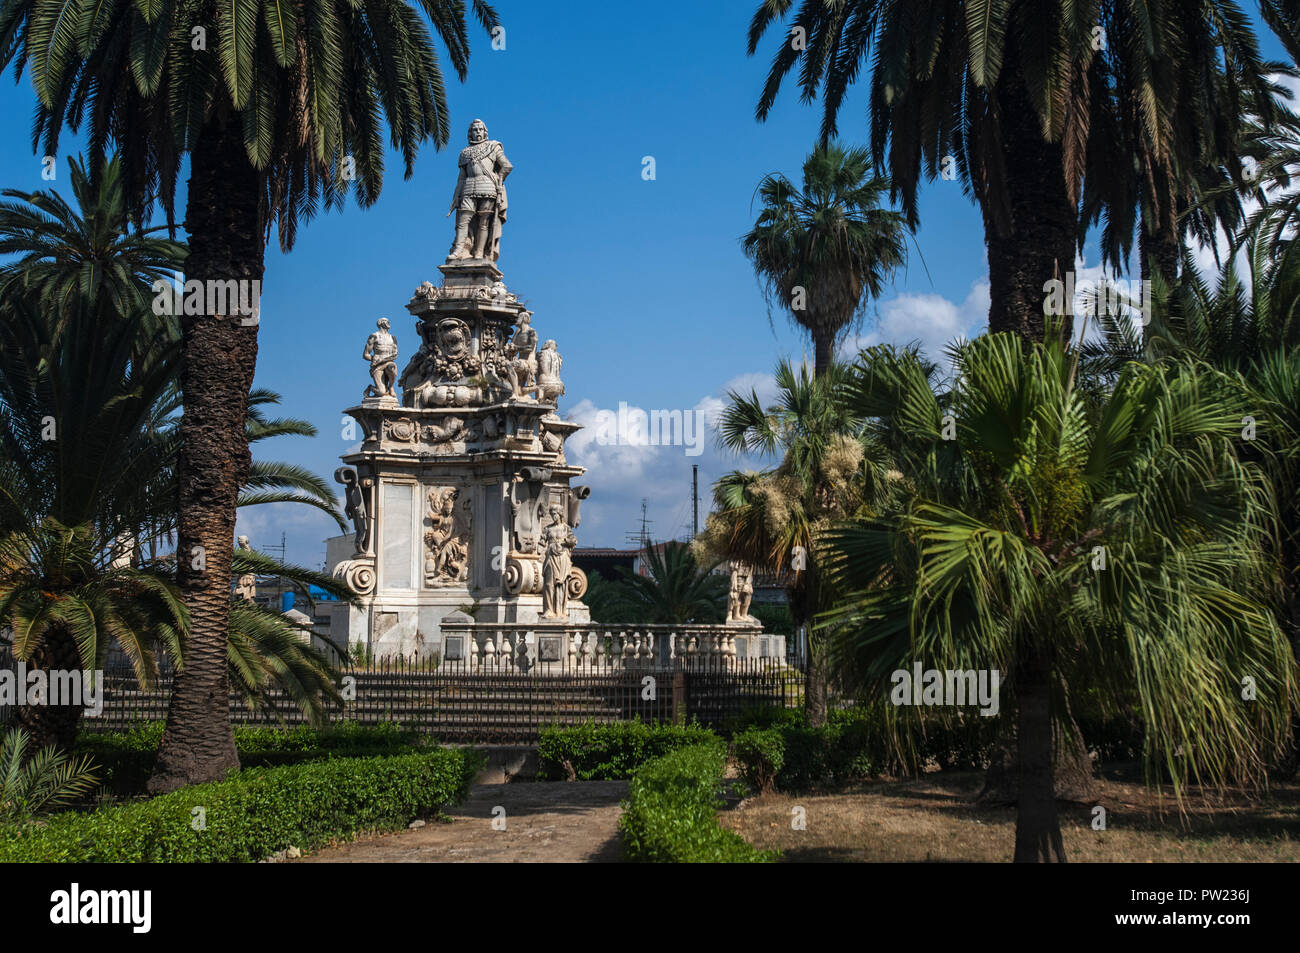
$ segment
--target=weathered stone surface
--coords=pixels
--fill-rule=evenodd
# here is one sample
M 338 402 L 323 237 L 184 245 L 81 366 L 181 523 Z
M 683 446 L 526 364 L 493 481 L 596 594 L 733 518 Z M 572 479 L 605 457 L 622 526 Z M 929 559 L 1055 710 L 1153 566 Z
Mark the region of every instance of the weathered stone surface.
M 346 411 L 359 425 L 359 447 L 346 455 L 337 474 L 354 527 L 355 552 L 331 569 L 363 597 L 363 606 L 349 610 L 349 642 L 367 644 L 376 655 L 441 653 L 441 620 L 470 606 L 478 622 L 533 622 L 545 613 L 558 620 L 588 621 L 589 613 L 580 601 L 586 587 L 586 576 L 569 564 L 581 502 L 591 490 L 569 485 L 583 470 L 567 463 L 564 444 L 580 426 L 560 418 L 556 403 L 566 390 L 561 377 L 562 360 L 554 340 L 540 342 L 531 312 L 510 291 L 496 262 L 506 206 L 503 182 L 511 168 L 499 144 L 487 139 L 483 123 L 476 122 L 463 155 L 452 211 L 457 214 L 457 239 L 446 262 L 438 266 L 443 283 L 421 282 L 407 304 L 420 342 L 399 375 L 396 371 L 397 344 L 383 319 L 365 346 L 372 382 L 360 404 Z

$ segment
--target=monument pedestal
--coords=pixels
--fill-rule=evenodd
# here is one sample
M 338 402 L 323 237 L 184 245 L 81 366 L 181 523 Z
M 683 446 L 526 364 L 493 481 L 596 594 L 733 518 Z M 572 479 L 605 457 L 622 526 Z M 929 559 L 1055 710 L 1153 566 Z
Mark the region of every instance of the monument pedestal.
M 400 377 L 404 398 L 370 397 L 346 411 L 361 426 L 361 447 L 341 459 L 354 470 L 363 501 L 365 545 L 333 571 L 363 597 L 364 606 L 349 613 L 349 642 L 367 646 L 376 656 L 441 654 L 441 620 L 455 611 L 487 623 L 588 622 L 591 614 L 580 600 L 586 589 L 586 576 L 567 562 L 586 489 L 571 482 L 585 471 L 566 462 L 563 445 L 580 426 L 559 419 L 554 401 L 564 386 L 547 374 L 549 357 L 538 353 L 529 313 L 505 287 L 501 272 L 490 262 L 471 260 L 443 264 L 444 286 L 422 283 L 406 307 L 416 319 L 421 343 Z M 555 371 L 560 359 L 550 344 Z

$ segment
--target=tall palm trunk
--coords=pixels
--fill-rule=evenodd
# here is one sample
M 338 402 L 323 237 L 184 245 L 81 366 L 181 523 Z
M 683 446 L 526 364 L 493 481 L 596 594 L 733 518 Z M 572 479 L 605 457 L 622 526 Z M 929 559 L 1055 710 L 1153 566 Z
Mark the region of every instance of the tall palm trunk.
M 1057 815 L 1054 778 L 1049 668 L 1039 652 L 1026 647 L 1016 665 L 1018 773 L 1019 791 L 1014 862 L 1066 862 Z
M 190 615 L 190 628 L 183 647 L 183 666 L 174 684 L 164 736 L 149 789 L 157 793 L 221 778 L 239 764 L 230 723 L 227 649 L 236 494 L 249 475 L 250 455 L 244 429 L 257 352 L 257 328 L 251 319 L 234 313 L 182 317 L 181 383 L 184 401 L 179 460 L 180 497 L 178 543 L 179 580 Z M 193 151 L 185 227 L 191 239 L 186 279 L 254 281 L 262 278 L 264 249 L 261 179 L 247 157 L 237 118 L 221 110 L 206 122 Z
M 1171 234 L 1168 227 L 1149 224 L 1145 214 L 1139 229 L 1138 247 L 1140 262 L 1140 276 L 1143 281 L 1151 281 L 1153 264 L 1167 284 L 1172 284 L 1177 278 L 1181 247 L 1176 233 Z M 1147 234 L 1148 227 L 1157 228 L 1155 234 Z
M 984 218 L 990 277 L 989 331 L 1013 331 L 1030 340 L 1042 340 L 1044 328 L 1045 283 L 1053 279 L 1064 281 L 1074 267 L 1077 212 L 1067 193 L 1061 143 L 1047 142 L 1017 65 L 1011 42 L 994 93 L 994 105 L 999 113 L 1003 135 L 1002 158 L 1005 170 L 1006 196 L 992 195 L 986 186 L 979 200 Z M 1064 318 L 1064 336 L 1071 334 L 1072 322 L 1068 313 Z
M 806 633 L 806 667 L 804 693 L 804 711 L 806 723 L 814 728 L 826 723 L 828 712 L 828 674 L 826 662 L 824 640 L 816 633 L 812 623 L 818 608 L 820 596 L 815 558 L 809 561 L 802 584 L 791 600 L 792 617 L 796 631 L 802 626 Z
M 822 376 L 827 372 L 833 360 L 833 335 L 827 332 L 814 333 L 814 372 L 816 376 Z
M 46 681 L 43 703 L 35 705 L 20 704 L 15 707 L 13 724 L 27 733 L 30 742 L 28 750 L 38 750 L 51 745 L 70 752 L 75 745 L 77 729 L 85 707 L 71 704 L 53 704 L 49 679 L 53 672 L 75 672 L 80 680 L 82 664 L 76 641 L 71 631 L 60 625 L 47 630 L 26 662 L 28 675 L 38 670 L 45 673 Z M 28 685 L 17 685 L 21 693 Z

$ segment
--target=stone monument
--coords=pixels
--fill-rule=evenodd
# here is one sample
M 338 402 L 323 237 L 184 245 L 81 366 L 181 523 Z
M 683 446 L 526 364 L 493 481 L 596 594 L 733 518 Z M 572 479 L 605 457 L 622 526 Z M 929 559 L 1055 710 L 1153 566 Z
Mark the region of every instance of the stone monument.
M 361 447 L 341 457 L 345 465 L 336 472 L 354 528 L 353 554 L 333 569 L 361 598 L 362 606 L 349 610 L 348 643 L 368 645 L 375 654 L 445 654 L 440 623 L 449 614 L 470 612 L 478 623 L 588 622 L 585 575 L 571 564 L 580 505 L 590 488 L 570 484 L 585 471 L 566 462 L 564 443 L 580 426 L 560 419 L 555 403 L 563 395 L 562 360 L 553 339 L 539 347 L 531 312 L 508 290 L 497 264 L 506 209 L 505 179 L 512 169 L 501 143 L 488 139 L 486 125 L 475 119 L 459 162 L 459 176 L 450 210 L 456 215 L 454 245 L 441 266 L 442 284 L 424 281 L 405 306 L 414 318 L 419 345 L 397 375 L 397 344 L 383 318 L 362 351 L 373 380 L 358 405 L 345 411 L 361 426 Z

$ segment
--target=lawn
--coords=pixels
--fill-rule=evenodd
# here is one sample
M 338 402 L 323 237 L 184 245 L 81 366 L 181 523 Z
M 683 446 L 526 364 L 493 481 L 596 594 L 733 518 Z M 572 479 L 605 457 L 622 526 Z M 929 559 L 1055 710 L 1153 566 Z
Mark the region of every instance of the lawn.
M 832 791 L 798 795 L 772 794 L 746 800 L 720 817 L 721 823 L 739 833 L 756 848 L 781 850 L 786 861 L 898 862 L 923 861 L 968 862 L 1010 862 L 1014 849 L 1015 809 L 978 806 L 972 800 L 983 784 L 983 774 L 944 772 L 915 780 L 870 782 Z M 1186 803 L 1182 817 L 1169 789 L 1150 790 L 1129 777 L 1114 774 L 1099 782 L 1095 804 L 1061 803 L 1061 826 L 1068 859 L 1073 862 L 1300 862 L 1300 782 L 1276 783 L 1253 799 L 1240 791 L 1221 796 L 1196 793 Z M 1106 808 L 1106 831 L 1092 830 L 1093 804 Z M 797 806 L 805 809 L 806 831 L 791 828 Z

